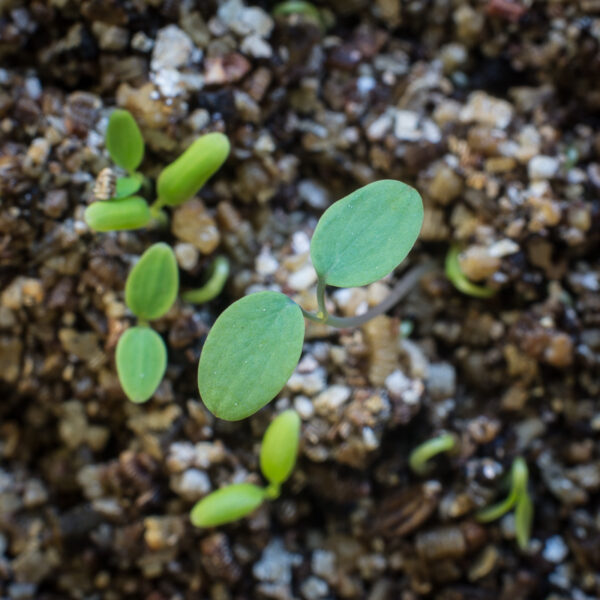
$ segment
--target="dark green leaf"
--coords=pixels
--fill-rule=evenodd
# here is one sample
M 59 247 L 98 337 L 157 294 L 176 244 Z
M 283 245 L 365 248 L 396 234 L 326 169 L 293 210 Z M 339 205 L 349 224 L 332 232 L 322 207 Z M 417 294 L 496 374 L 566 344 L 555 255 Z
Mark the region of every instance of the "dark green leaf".
M 125 290 L 125 300 L 131 311 L 140 319 L 149 320 L 160 318 L 170 309 L 177 296 L 179 283 L 179 276 L 176 258 L 172 249 L 166 243 L 157 243 L 146 250 L 127 278 Z
M 202 399 L 209 410 L 217 417 L 232 421 L 242 419 L 256 412 L 275 397 L 288 380 L 300 358 L 304 335 L 304 320 L 299 306 L 282 294 L 268 291 L 252 294 L 234 303 L 220 315 L 210 331 L 201 354 L 198 372 L 198 385 Z
M 160 174 L 157 181 L 157 194 L 162 204 L 174 206 L 180 204 L 193 197 L 213 174 L 221 167 L 229 154 L 230 146 L 228 138 L 220 133 L 214 132 L 202 136 L 195 141 L 172 163 L 165 168 Z
M 267 429 L 262 441 L 260 457 L 260 464 L 263 475 L 270 483 L 279 485 L 288 479 L 295 465 L 298 448 L 300 429 L 300 418 L 294 410 L 287 410 L 276 417 Z
M 418 191 L 398 181 L 382 180 L 363 187 L 335 203 L 325 211 L 316 227 L 311 244 L 311 255 L 314 267 L 326 284 L 341 287 L 350 287 L 366 285 L 380 279 L 395 269 L 406 256 L 414 244 L 419 234 L 423 219 L 423 206 Z
M 193 507 L 190 517 L 192 524 L 198 527 L 210 527 L 225 524 L 242 518 L 250 514 L 260 506 L 264 499 L 264 490 L 256 485 L 245 483 L 241 483 L 222 488 L 210 494 L 201 500 Z
M 118 177 L 116 183 L 116 187 L 115 198 L 125 198 L 131 196 L 137 192 L 138 192 L 142 185 L 142 177 L 138 176 L 131 176 L 127 177 Z
M 146 202 L 143 198 L 134 195 L 133 197 L 103 201 L 96 201 L 86 208 L 84 215 L 84 219 L 90 228 L 98 232 L 104 232 L 122 230 L 129 230 L 138 229 L 146 226 L 150 222 L 151 216 L 149 208 Z
M 132 402 L 139 403 L 147 401 L 155 392 L 165 373 L 167 361 L 167 353 L 164 342 L 160 335 L 147 326 L 136 326 L 125 331 L 119 339 L 116 350 L 116 363 L 119 380 L 125 393 Z
M 134 118 L 128 111 L 120 109 L 115 109 L 111 114 L 106 132 L 106 138 L 105 143 L 112 160 L 119 166 L 131 172 L 135 171 L 143 159 L 144 151 L 144 144 L 141 132 Z

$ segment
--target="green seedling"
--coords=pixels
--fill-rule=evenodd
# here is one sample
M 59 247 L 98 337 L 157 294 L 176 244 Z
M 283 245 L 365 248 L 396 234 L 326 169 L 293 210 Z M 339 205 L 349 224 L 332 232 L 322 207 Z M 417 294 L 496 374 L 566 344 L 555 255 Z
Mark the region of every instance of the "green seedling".
M 460 268 L 459 260 L 460 250 L 458 246 L 452 246 L 447 254 L 445 264 L 445 272 L 447 277 L 459 291 L 467 295 L 479 298 L 489 298 L 495 295 L 496 290 L 480 285 L 475 284 L 468 279 Z
M 300 418 L 294 410 L 287 410 L 276 417 L 268 427 L 263 437 L 260 454 L 260 465 L 263 475 L 270 484 L 265 488 L 247 483 L 236 484 L 222 488 L 210 494 L 201 500 L 193 507 L 190 517 L 193 524 L 199 527 L 209 527 L 221 525 L 235 521 L 252 513 L 267 499 L 276 499 L 280 493 L 280 486 L 290 477 L 296 461 L 300 432 Z
M 526 549 L 530 540 L 533 517 L 533 505 L 527 489 L 528 479 L 528 469 L 524 458 L 518 457 L 513 462 L 510 473 L 510 492 L 506 499 L 480 511 L 476 515 L 477 520 L 484 523 L 493 521 L 503 516 L 515 507 L 515 530 L 517 542 L 521 549 Z
M 419 445 L 411 453 L 409 459 L 409 467 L 418 475 L 425 475 L 430 471 L 431 465 L 427 462 L 435 456 L 443 452 L 450 452 L 454 450 L 456 446 L 456 439 L 454 435 L 447 433 L 442 434 Z
M 229 262 L 224 256 L 220 256 L 215 259 L 207 282 L 201 287 L 195 290 L 191 290 L 186 292 L 181 295 L 182 299 L 186 302 L 195 303 L 205 303 L 210 301 L 217 297 L 222 291 L 229 274 Z
M 318 8 L 310 2 L 303 0 L 288 0 L 278 4 L 273 8 L 272 13 L 274 17 L 286 17 L 292 15 L 298 15 L 306 19 L 315 23 L 320 27 L 324 29 L 324 21 Z
M 314 314 L 305 310 L 283 294 L 269 291 L 252 294 L 234 303 L 219 316 L 208 336 L 199 361 L 198 384 L 202 399 L 209 410 L 219 418 L 234 421 L 250 416 L 274 398 L 290 377 L 301 356 L 305 330 L 304 318 L 323 324 L 342 328 L 357 327 L 390 308 L 413 287 L 423 273 L 423 268 L 415 268 L 400 282 L 383 302 L 360 316 L 343 318 L 329 314 L 326 307 L 326 286 L 351 287 L 367 285 L 390 273 L 405 258 L 417 239 L 423 220 L 423 202 L 416 190 L 398 181 L 384 180 L 367 185 L 335 203 L 325 211 L 318 223 L 311 244 L 311 258 L 318 276 L 317 290 L 318 312 Z
M 179 282 L 178 268 L 174 253 L 170 247 L 163 243 L 156 243 L 144 253 L 127 278 L 125 289 L 126 304 L 138 319 L 138 325 L 125 331 L 118 340 L 115 357 L 118 377 L 125 394 L 133 403 L 144 403 L 154 394 L 164 375 L 167 363 L 167 350 L 162 337 L 148 326 L 147 321 L 159 318 L 168 312 L 177 297 Z
M 142 162 L 144 155 L 144 143 L 141 132 L 133 116 L 126 110 L 116 109 L 111 114 L 107 128 L 105 142 L 109 155 L 116 165 L 127 171 L 127 177 L 117 177 L 112 197 L 108 198 L 108 194 L 90 205 L 85 211 L 84 218 L 91 229 L 100 232 L 137 229 L 148 226 L 152 222 L 165 223 L 168 218 L 165 212 L 160 209 L 165 206 L 176 206 L 193 197 L 213 174 L 221 167 L 229 154 L 230 146 L 227 137 L 220 133 L 209 133 L 197 139 L 172 163 L 163 169 L 158 178 L 157 185 L 158 198 L 150 207 L 145 199 L 138 195 L 143 188 L 145 194 L 151 190 L 151 183 L 140 173 L 136 171 Z

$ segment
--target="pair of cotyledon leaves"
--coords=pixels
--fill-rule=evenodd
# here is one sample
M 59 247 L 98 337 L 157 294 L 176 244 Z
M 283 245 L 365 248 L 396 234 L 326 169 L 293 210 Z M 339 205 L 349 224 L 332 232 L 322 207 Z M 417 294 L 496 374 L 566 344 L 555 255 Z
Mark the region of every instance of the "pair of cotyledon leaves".
M 162 337 L 147 325 L 147 321 L 158 319 L 167 313 L 177 297 L 179 285 L 179 276 L 177 262 L 173 251 L 167 244 L 157 243 L 150 247 L 143 255 L 131 271 L 126 281 L 125 294 L 126 304 L 142 323 L 127 330 L 119 338 L 115 355 L 118 376 L 123 389 L 130 400 L 137 403 L 145 402 L 153 395 L 164 375 L 167 363 L 167 350 Z
M 143 178 L 136 170 L 142 162 L 144 154 L 144 144 L 141 132 L 133 116 L 126 110 L 117 109 L 112 112 L 108 123 L 105 142 L 109 153 L 115 164 L 129 172 L 130 176 L 118 178 L 115 196 L 111 200 L 94 202 L 86 209 L 85 220 L 92 229 L 100 232 L 135 229 L 146 226 L 151 220 L 152 216 L 150 208 L 143 197 L 135 195 L 142 185 Z M 191 198 L 201 189 L 209 178 L 222 166 L 230 151 L 229 139 L 221 133 L 213 132 L 199 137 L 173 162 L 161 171 L 157 181 L 156 190 L 161 205 L 177 206 Z
M 289 478 L 295 465 L 298 448 L 300 428 L 300 418 L 294 410 L 287 410 L 276 417 L 266 430 L 262 441 L 260 453 L 260 467 L 263 474 L 270 484 L 270 488 L 265 488 L 249 483 L 236 484 L 222 488 L 199 501 L 193 508 L 190 516 L 193 524 L 202 527 L 218 526 L 239 519 L 251 513 L 267 498 L 277 496 L 281 485 Z
M 214 415 L 226 420 L 239 420 L 253 414 L 274 398 L 286 383 L 299 361 L 304 339 L 304 318 L 300 307 L 284 294 L 267 291 L 252 294 L 234 303 L 221 314 L 211 329 L 202 351 L 198 371 L 198 385 L 203 402 Z M 423 205 L 418 192 L 408 185 L 392 180 L 382 180 L 365 186 L 333 204 L 321 217 L 312 238 L 310 252 L 314 268 L 323 284 L 339 287 L 353 287 L 367 285 L 390 273 L 405 258 L 417 239 L 423 220 Z

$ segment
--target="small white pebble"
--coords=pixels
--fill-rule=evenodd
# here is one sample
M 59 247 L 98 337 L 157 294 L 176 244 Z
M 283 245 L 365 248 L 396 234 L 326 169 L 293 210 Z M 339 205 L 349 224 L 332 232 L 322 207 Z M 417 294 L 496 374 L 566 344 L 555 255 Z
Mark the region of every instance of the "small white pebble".
M 561 536 L 555 535 L 547 539 L 543 551 L 543 557 L 550 562 L 557 564 L 563 561 L 567 556 L 569 551 L 568 547 Z
M 175 255 L 178 263 L 181 268 L 188 271 L 192 270 L 197 264 L 199 256 L 199 252 L 193 244 L 187 243 L 177 243 L 174 248 Z
M 293 290 L 298 291 L 306 290 L 316 283 L 317 279 L 317 275 L 312 265 L 305 265 L 289 276 L 288 284 Z
M 294 398 L 294 408 L 299 415 L 303 420 L 309 420 L 314 414 L 314 408 L 313 404 L 307 396 L 299 395 Z
M 550 156 L 539 155 L 532 158 L 528 164 L 528 174 L 530 179 L 535 180 L 544 180 L 553 178 L 557 174 L 560 165 L 558 159 Z

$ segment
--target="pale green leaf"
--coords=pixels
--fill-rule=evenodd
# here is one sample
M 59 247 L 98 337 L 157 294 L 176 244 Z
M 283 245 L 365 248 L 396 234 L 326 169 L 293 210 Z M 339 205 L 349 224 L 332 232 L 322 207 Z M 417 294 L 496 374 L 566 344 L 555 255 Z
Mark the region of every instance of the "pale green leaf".
M 131 176 L 127 177 L 121 177 L 117 178 L 116 185 L 115 198 L 125 198 L 131 196 L 137 192 L 138 192 L 142 185 L 142 178 L 139 176 Z
M 234 303 L 221 314 L 210 331 L 201 354 L 198 372 L 198 384 L 201 397 L 208 409 L 217 417 L 232 421 L 242 419 L 256 412 L 275 397 L 288 380 L 297 364 L 301 354 L 304 335 L 304 321 L 300 307 L 283 294 L 267 291 L 249 295 Z
M 193 197 L 213 174 L 220 168 L 225 161 L 230 151 L 230 143 L 226 136 L 216 131 L 202 136 L 196 140 L 172 163 L 165 168 L 160 174 L 157 181 L 157 192 L 159 200 L 162 204 L 174 206 L 180 204 Z
M 533 515 L 533 505 L 526 489 L 521 495 L 517 501 L 515 511 L 515 532 L 518 545 L 523 550 L 528 547 L 531 534 Z
M 117 371 L 120 383 L 126 395 L 132 402 L 139 403 L 147 401 L 155 392 L 165 373 L 167 361 L 167 351 L 162 337 L 150 328 L 145 326 L 136 326 L 125 331 L 119 339 L 115 355 Z
M 132 115 L 126 110 L 120 109 L 116 109 L 111 114 L 107 128 L 105 143 L 112 160 L 119 166 L 131 172 L 135 171 L 142 161 L 144 153 L 144 143 L 142 135 L 138 126 Z
M 366 285 L 382 278 L 398 266 L 411 250 L 419 234 L 423 219 L 423 207 L 421 197 L 415 189 L 398 181 L 382 180 L 367 185 L 336 202 L 325 211 L 318 223 L 311 242 L 311 256 L 314 267 L 326 284 L 341 287 L 352 287 Z
M 149 320 L 160 318 L 169 310 L 177 297 L 179 282 L 179 276 L 177 263 L 175 255 L 171 247 L 164 243 L 157 243 L 146 250 L 127 278 L 125 290 L 125 300 L 131 311 L 140 319 Z
M 90 228 L 98 232 L 103 232 L 123 230 L 132 230 L 144 227 L 150 222 L 151 218 L 150 210 L 146 202 L 143 198 L 136 196 L 126 198 L 116 199 L 105 201 L 96 201 L 86 208 L 84 215 L 84 219 Z
M 192 524 L 198 527 L 211 527 L 225 524 L 242 518 L 250 514 L 260 506 L 264 499 L 264 490 L 256 485 L 245 483 L 241 483 L 225 487 L 213 492 L 195 504 L 191 512 L 190 517 Z
M 293 410 L 287 410 L 276 417 L 266 430 L 262 442 L 260 456 L 260 464 L 262 473 L 270 483 L 279 485 L 288 479 L 295 465 L 298 448 L 301 421 L 297 413 Z

